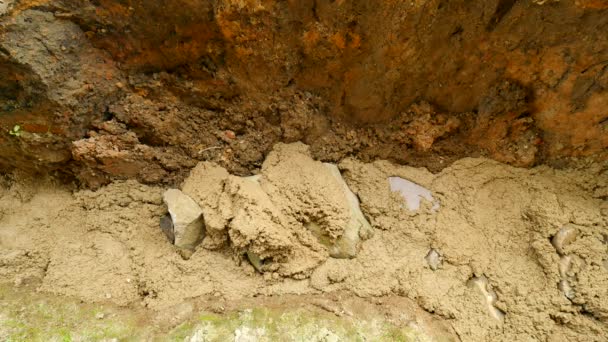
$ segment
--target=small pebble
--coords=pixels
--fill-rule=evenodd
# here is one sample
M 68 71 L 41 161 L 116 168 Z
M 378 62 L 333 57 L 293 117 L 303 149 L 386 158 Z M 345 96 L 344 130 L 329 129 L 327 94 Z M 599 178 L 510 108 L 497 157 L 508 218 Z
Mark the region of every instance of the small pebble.
M 564 255 L 564 248 L 575 240 L 578 233 L 578 230 L 574 226 L 570 224 L 565 224 L 559 231 L 552 239 L 551 242 L 552 243 L 559 255 Z
M 472 278 L 469 282 L 469 286 L 476 288 L 483 295 L 485 300 L 487 304 L 487 308 L 490 314 L 494 319 L 499 320 L 504 319 L 505 313 L 501 310 L 495 306 L 497 299 L 497 295 L 491 288 L 490 289 L 488 279 L 484 276 Z
M 104 318 L 105 318 L 105 314 L 100 312 L 101 313 L 97 313 L 95 316 L 96 319 L 100 319 L 100 320 Z
M 567 280 L 561 280 L 558 287 L 564 294 L 568 299 L 574 299 L 575 295 L 573 288 L 572 288 Z
M 564 278 L 567 277 L 567 274 L 571 267 L 572 260 L 572 256 L 562 256 L 560 260 L 558 270 L 559 268 L 560 277 Z
M 434 249 L 431 249 L 428 253 L 425 258 L 430 268 L 434 271 L 440 268 L 441 264 L 441 257 L 439 253 Z

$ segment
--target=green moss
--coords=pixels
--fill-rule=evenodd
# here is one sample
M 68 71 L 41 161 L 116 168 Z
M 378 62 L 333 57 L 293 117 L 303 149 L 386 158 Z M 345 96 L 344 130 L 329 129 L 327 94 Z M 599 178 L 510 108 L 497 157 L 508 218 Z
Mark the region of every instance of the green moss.
M 326 312 L 296 308 L 281 309 L 255 308 L 220 315 L 212 313 L 204 312 L 168 331 L 153 330 L 149 325 L 137 325 L 137 313 L 100 305 L 86 305 L 64 298 L 56 298 L 0 287 L 0 341 L 95 341 L 114 338 L 120 341 L 138 341 L 142 340 L 175 341 L 191 340 L 193 336 L 199 338 L 193 340 L 216 341 L 233 340 L 236 334 L 256 336 L 258 341 L 403 341 L 426 340 L 413 329 L 397 327 L 377 318 L 364 319 L 351 317 L 338 317 Z M 106 316 L 102 319 L 95 317 L 101 313 Z
M 342 318 L 326 313 L 314 312 L 302 309 L 286 310 L 272 310 L 264 308 L 255 308 L 235 313 L 220 315 L 206 313 L 201 315 L 193 322 L 179 326 L 170 333 L 171 341 L 182 341 L 193 336 L 199 337 L 206 341 L 216 341 L 233 340 L 236 333 L 255 335 L 259 341 L 329 341 L 336 340 L 359 341 L 414 341 L 419 337 L 413 330 L 399 328 L 385 322 L 371 321 L 359 321 L 354 319 Z
M 110 317 L 106 319 L 100 320 L 95 317 L 96 313 L 103 310 L 100 306 L 80 305 L 66 299 L 60 299 L 48 300 L 39 295 L 10 289 L 6 286 L 0 286 L 0 300 L 3 304 L 0 308 L 0 313 L 3 323 L 0 327 L 0 337 L 10 341 L 49 341 L 96 340 L 116 338 L 121 339 L 134 335 L 134 320 L 122 316 Z

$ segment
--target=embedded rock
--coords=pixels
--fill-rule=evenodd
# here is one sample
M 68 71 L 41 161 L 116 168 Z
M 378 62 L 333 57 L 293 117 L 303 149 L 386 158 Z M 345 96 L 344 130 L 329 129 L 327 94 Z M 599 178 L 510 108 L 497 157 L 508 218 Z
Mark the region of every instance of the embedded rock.
M 551 241 L 557 252 L 561 255 L 565 255 L 565 248 L 571 243 L 575 240 L 578 233 L 578 229 L 574 225 L 570 224 L 564 225 L 552 239 Z
M 441 256 L 435 249 L 431 249 L 425 257 L 425 259 L 430 268 L 434 271 L 438 270 L 441 266 L 442 260 Z
M 176 189 L 168 189 L 163 196 L 163 200 L 167 207 L 173 223 L 174 239 L 174 244 L 178 247 L 188 249 L 193 249 L 202 240 L 204 229 L 203 212 L 195 201 L 181 191 Z
M 173 222 L 171 218 L 171 215 L 167 213 L 167 214 L 161 217 L 160 222 L 160 226 L 161 230 L 166 236 L 169 241 L 173 244 L 175 243 L 175 236 Z
M 497 296 L 495 292 L 491 288 L 487 278 L 484 275 L 479 277 L 475 277 L 470 280 L 468 285 L 472 288 L 476 290 L 482 295 L 487 306 L 488 313 L 495 319 L 500 321 L 504 319 L 505 313 L 501 310 L 495 306 L 497 300 Z
M 359 201 L 357 197 L 350 189 L 342 177 L 338 168 L 335 164 L 323 163 L 341 186 L 348 203 L 350 219 L 344 229 L 342 236 L 329 246 L 329 252 L 331 257 L 338 258 L 352 258 L 356 256 L 359 246 L 361 240 L 365 240 L 371 237 L 373 233 L 373 229 L 361 211 Z
M 436 211 L 439 207 L 439 203 L 433 199 L 431 191 L 411 181 L 398 177 L 389 177 L 390 191 L 399 193 L 405 201 L 407 208 L 412 211 L 416 211 L 420 209 L 422 199 L 427 201 L 433 203 L 432 210 Z

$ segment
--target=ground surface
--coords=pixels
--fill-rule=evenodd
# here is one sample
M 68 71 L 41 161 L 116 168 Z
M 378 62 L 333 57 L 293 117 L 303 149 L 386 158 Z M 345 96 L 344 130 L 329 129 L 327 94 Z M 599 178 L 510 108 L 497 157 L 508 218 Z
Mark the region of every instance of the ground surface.
M 608 332 L 608 257 L 606 241 L 608 180 L 606 165 L 590 164 L 575 170 L 559 171 L 546 167 L 519 169 L 485 159 L 462 159 L 437 174 L 384 162 L 364 163 L 349 158 L 339 165 L 350 188 L 360 197 L 362 210 L 374 228 L 373 236 L 362 243 L 358 255 L 353 259 L 324 258 L 307 273 L 286 276 L 280 269 L 259 274 L 230 242 L 223 247 L 206 248 L 203 242 L 188 259 L 168 242 L 159 227 L 159 219 L 166 211 L 161 198 L 162 188 L 140 184 L 134 181 L 117 181 L 96 191 L 71 189 L 49 182 L 20 179 L 18 174 L 5 179 L 0 202 L 0 257 L 2 278 L 17 287 L 35 288 L 43 293 L 69 296 L 90 303 L 111 303 L 127 308 L 144 308 L 155 315 L 166 315 L 171 328 L 200 310 L 220 312 L 230 307 L 239 310 L 278 303 L 310 303 L 341 316 L 360 298 L 379 315 L 396 305 L 405 317 L 396 327 L 407 327 L 407 322 L 428 320 L 437 326 L 416 331 L 433 336 L 445 331 L 447 335 L 467 341 L 502 340 L 600 341 Z M 426 203 L 415 213 L 406 209 L 402 198 L 389 190 L 389 176 L 398 176 L 428 187 L 440 204 L 439 210 Z M 576 227 L 578 235 L 558 252 L 551 241 L 566 223 Z M 474 284 L 484 278 L 488 284 L 485 288 L 497 299 L 490 304 Z M 297 256 L 287 257 L 289 265 L 308 265 L 310 261 Z M 432 267 L 426 258 L 432 248 L 439 254 L 439 263 Z M 564 255 L 571 259 L 564 276 L 559 271 Z M 287 147 L 281 147 L 270 158 L 275 161 Z M 569 293 L 559 285 L 562 280 L 568 281 Z M 298 177 L 298 170 L 287 171 L 293 177 Z M 248 307 L 233 303 L 252 303 Z

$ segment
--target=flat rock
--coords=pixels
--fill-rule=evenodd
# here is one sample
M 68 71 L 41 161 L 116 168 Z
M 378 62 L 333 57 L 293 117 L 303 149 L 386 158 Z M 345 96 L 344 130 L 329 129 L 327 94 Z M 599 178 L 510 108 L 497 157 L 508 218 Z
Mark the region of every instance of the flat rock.
M 330 245 L 329 250 L 331 256 L 335 258 L 352 258 L 356 256 L 359 247 L 360 241 L 370 238 L 373 233 L 373 229 L 361 211 L 359 201 L 356 195 L 352 192 L 343 178 L 337 166 L 333 164 L 324 163 L 325 167 L 329 170 L 334 179 L 340 184 L 347 202 L 349 210 L 349 219 L 347 224 L 341 237 L 336 240 L 334 244 Z
M 194 200 L 177 189 L 168 189 L 163 196 L 163 200 L 167 207 L 173 223 L 175 246 L 182 248 L 192 249 L 203 239 L 204 224 L 202 210 Z
M 416 211 L 420 209 L 422 198 L 433 203 L 432 210 L 436 210 L 439 209 L 439 203 L 434 200 L 431 191 L 411 181 L 398 177 L 389 177 L 388 179 L 391 191 L 399 193 L 404 198 L 407 208 L 412 211 Z

